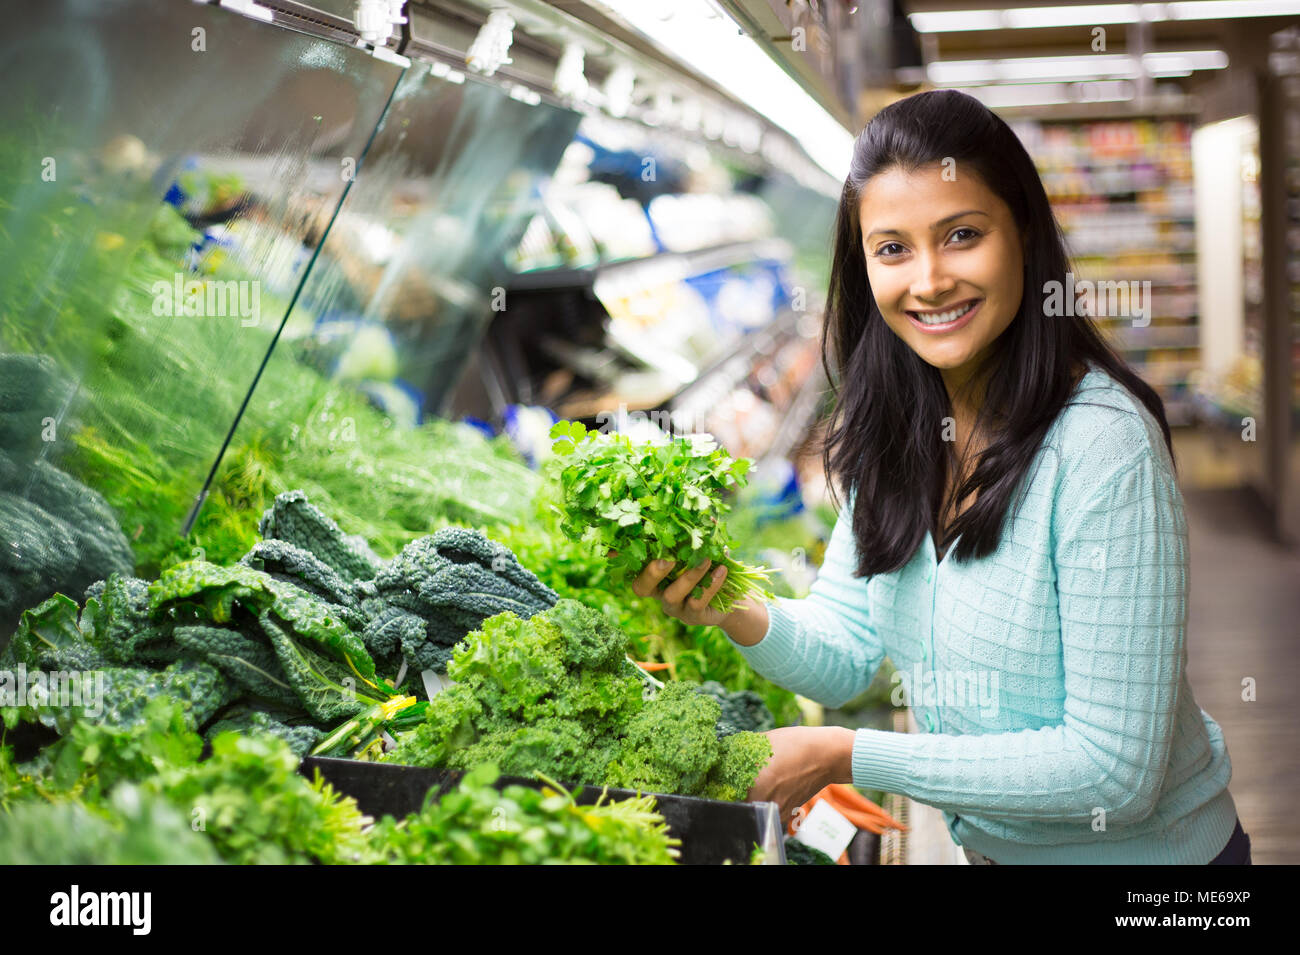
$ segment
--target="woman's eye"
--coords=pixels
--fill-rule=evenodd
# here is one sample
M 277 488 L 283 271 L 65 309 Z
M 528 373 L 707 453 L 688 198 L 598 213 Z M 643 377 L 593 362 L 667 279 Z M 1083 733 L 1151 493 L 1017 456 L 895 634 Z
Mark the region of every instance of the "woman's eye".
M 879 257 L 890 257 L 899 253 L 892 253 L 888 251 L 891 247 L 897 247 L 901 249 L 901 244 L 894 242 L 887 243 L 879 248 L 875 254 Z
M 960 241 L 969 241 L 979 237 L 979 233 L 975 230 L 967 227 L 963 227 L 954 231 L 953 236 L 955 237 L 960 233 L 970 233 L 969 238 Z

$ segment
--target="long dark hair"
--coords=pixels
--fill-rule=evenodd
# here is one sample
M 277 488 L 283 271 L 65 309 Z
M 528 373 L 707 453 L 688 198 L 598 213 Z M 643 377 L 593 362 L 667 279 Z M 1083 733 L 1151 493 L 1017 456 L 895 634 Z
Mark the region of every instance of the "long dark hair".
M 1065 241 L 1033 162 L 1011 127 L 975 98 L 955 90 L 933 90 L 907 97 L 882 109 L 857 138 L 836 221 L 822 348 L 822 361 L 834 386 L 834 406 L 827 423 L 822 455 L 833 497 L 837 481 L 856 496 L 852 522 L 859 563 L 857 577 L 891 572 L 904 566 L 953 500 L 964 501 L 974 492 L 976 500 L 953 522 L 942 545 L 960 535 L 952 556 L 959 561 L 986 556 L 998 547 L 1007 509 L 1050 427 L 1073 393 L 1075 369 L 1090 363 L 1108 372 L 1147 407 L 1160 425 L 1172 459 L 1172 441 L 1161 398 L 1106 344 L 1087 315 L 1046 316 L 1041 291 L 1053 280 L 1066 287 L 1070 263 Z M 889 328 L 876 305 L 868 280 L 858 208 L 862 190 L 871 177 L 895 167 L 909 172 L 950 158 L 972 173 L 1008 205 L 1023 237 L 1024 289 L 1020 309 L 975 373 L 986 389 L 974 428 L 988 443 L 967 478 L 946 498 L 943 492 L 950 466 L 958 474 L 955 450 L 936 424 L 951 414 L 951 403 L 939 370 L 925 362 Z

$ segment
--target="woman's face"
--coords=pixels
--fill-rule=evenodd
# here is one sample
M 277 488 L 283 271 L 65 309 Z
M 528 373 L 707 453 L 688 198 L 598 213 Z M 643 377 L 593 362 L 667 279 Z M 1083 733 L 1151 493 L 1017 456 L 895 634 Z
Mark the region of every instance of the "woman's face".
M 1008 327 L 1020 306 L 1023 290 L 1023 256 L 1020 233 L 1009 209 L 975 174 L 959 167 L 945 180 L 942 166 L 938 164 L 909 173 L 895 166 L 878 174 L 865 185 L 860 198 L 859 211 L 869 283 L 877 305 L 890 329 L 927 363 L 941 370 L 950 389 L 966 381 L 993 342 Z

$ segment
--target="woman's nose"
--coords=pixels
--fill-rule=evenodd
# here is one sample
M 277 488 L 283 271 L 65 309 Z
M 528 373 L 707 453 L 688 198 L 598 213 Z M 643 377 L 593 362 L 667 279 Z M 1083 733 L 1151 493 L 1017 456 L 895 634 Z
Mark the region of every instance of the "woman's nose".
M 910 286 L 910 291 L 913 297 L 925 303 L 938 304 L 945 294 L 953 288 L 955 283 L 944 267 L 942 256 L 933 252 L 921 252 L 916 259 L 916 271 Z

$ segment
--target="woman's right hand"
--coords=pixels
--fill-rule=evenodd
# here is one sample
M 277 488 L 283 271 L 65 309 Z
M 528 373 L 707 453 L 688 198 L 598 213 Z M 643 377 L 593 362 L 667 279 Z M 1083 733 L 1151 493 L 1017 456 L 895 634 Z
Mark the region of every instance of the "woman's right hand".
M 721 626 L 727 615 L 708 605 L 725 582 L 726 568 L 723 564 L 712 565 L 709 561 L 703 561 L 696 567 L 686 570 L 660 592 L 659 585 L 676 566 L 672 560 L 658 560 L 648 563 L 632 584 L 632 590 L 639 597 L 657 596 L 665 613 L 689 625 Z M 691 598 L 690 593 L 707 577 L 705 589 L 698 598 Z
M 631 585 L 632 592 L 640 597 L 657 597 L 665 613 L 691 626 L 720 626 L 735 643 L 748 646 L 758 643 L 767 632 L 769 621 L 766 607 L 762 602 L 752 599 L 740 602 L 730 613 L 723 613 L 709 604 L 726 581 L 727 567 L 720 563 L 712 566 L 708 560 L 687 570 L 661 590 L 660 585 L 676 565 L 672 560 L 656 560 L 647 564 Z M 690 594 L 701 581 L 706 581 L 705 588 L 699 597 L 693 599 Z M 617 552 L 611 550 L 608 555 L 616 556 Z

